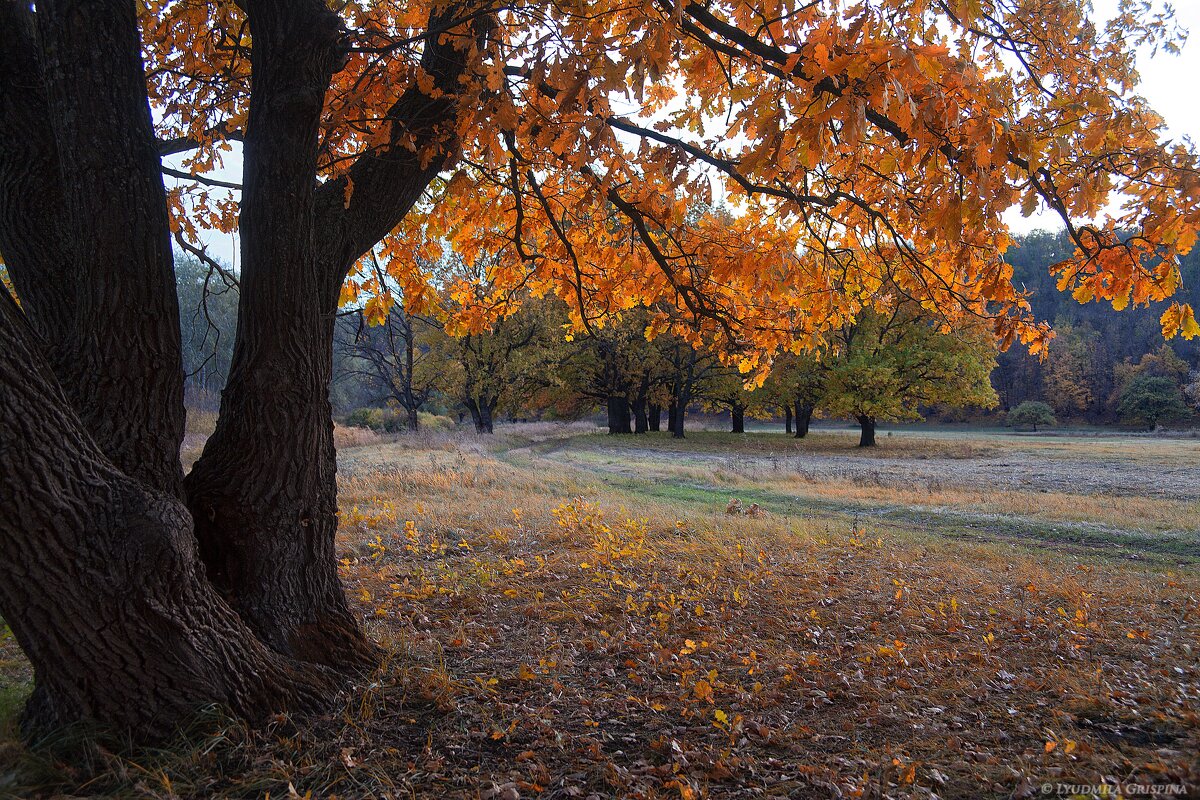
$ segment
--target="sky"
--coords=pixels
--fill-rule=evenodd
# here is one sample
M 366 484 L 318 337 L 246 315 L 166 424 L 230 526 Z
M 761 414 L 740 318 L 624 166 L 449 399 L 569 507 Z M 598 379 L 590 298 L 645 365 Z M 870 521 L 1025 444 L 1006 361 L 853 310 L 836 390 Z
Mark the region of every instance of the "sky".
M 1200 94 L 1196 91 L 1200 78 L 1200 0 L 1174 0 L 1173 6 L 1177 23 L 1193 34 L 1178 55 L 1160 52 L 1152 58 L 1148 52 L 1140 55 L 1138 67 L 1141 78 L 1139 91 L 1167 121 L 1169 137 L 1178 139 L 1187 136 L 1200 143 Z M 1056 217 L 1042 211 L 1025 219 L 1015 208 L 1006 219 L 1015 232 L 1022 233 L 1040 229 L 1059 229 L 1062 225 Z M 237 243 L 235 234 L 221 234 L 214 231 L 204 236 L 210 254 L 223 262 L 237 265 Z M 226 168 L 212 176 L 231 181 L 240 181 L 240 164 L 234 152 L 227 155 Z M 1101 21 L 1112 17 L 1118 5 L 1118 0 L 1094 0 L 1094 19 Z M 169 185 L 175 181 L 166 178 Z
M 1169 138 L 1178 139 L 1187 136 L 1200 144 L 1200 95 L 1196 91 L 1200 78 L 1200 0 L 1175 0 L 1173 6 L 1177 24 L 1192 34 L 1179 54 L 1160 52 L 1152 58 L 1148 52 L 1139 54 L 1138 69 L 1141 79 L 1138 91 L 1167 122 Z M 1059 229 L 1063 226 L 1057 217 L 1043 211 L 1028 218 L 1023 218 L 1017 210 L 1012 210 L 1006 220 L 1015 232 L 1024 233 L 1039 229 Z M 1094 19 L 1107 20 L 1114 14 L 1118 5 L 1117 0 L 1094 0 Z

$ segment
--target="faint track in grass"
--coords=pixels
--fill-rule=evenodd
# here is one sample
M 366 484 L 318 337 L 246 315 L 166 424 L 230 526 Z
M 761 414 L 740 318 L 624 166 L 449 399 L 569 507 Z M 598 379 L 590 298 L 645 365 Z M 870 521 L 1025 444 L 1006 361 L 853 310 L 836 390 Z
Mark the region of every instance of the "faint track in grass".
M 1149 531 L 1089 521 L 1035 519 L 1018 514 L 982 512 L 932 505 L 824 499 L 743 486 L 722 485 L 693 478 L 671 477 L 671 466 L 730 466 L 734 472 L 780 461 L 784 470 L 815 473 L 823 479 L 854 481 L 870 478 L 882 485 L 912 486 L 931 479 L 968 487 L 1027 488 L 1032 481 L 1023 481 L 1015 487 L 998 486 L 987 473 L 974 472 L 959 463 L 954 477 L 944 475 L 945 459 L 861 458 L 850 455 L 791 455 L 778 459 L 696 451 L 668 451 L 622 445 L 610 449 L 594 441 L 566 438 L 539 442 L 496 455 L 532 464 L 541 461 L 547 469 L 569 469 L 600 481 L 607 486 L 638 496 L 722 512 L 730 499 L 736 496 L 744 503 L 754 502 L 778 516 L 802 518 L 816 516 L 847 525 L 874 521 L 918 533 L 953 539 L 1009 542 L 1019 546 L 1168 565 L 1200 566 L 1200 530 Z M 1057 484 L 1081 490 L 1071 477 L 1095 468 L 1093 464 L 1041 458 L 1042 472 L 1053 473 Z M 956 460 L 985 463 L 990 468 L 1003 468 L 1015 461 L 1029 460 L 1028 454 L 1020 453 L 997 458 Z M 1122 491 L 1109 473 L 1094 480 L 1095 493 Z M 1165 496 L 1193 499 L 1194 475 Z M 1128 480 L 1123 471 L 1118 474 L 1117 483 Z M 1138 485 L 1147 494 L 1150 487 Z

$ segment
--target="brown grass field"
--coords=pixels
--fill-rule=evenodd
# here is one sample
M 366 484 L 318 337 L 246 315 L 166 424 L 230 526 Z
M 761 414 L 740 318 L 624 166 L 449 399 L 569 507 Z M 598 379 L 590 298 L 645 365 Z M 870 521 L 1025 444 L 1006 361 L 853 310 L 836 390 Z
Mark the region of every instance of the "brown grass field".
M 459 434 L 420 435 L 392 440 L 339 431 L 342 576 L 365 625 L 390 656 L 372 678 L 348 689 L 329 713 L 252 730 L 212 709 L 168 748 L 129 752 L 112 743 L 79 751 L 75 738 L 33 753 L 17 743 L 14 723 L 30 677 L 11 636 L 0 639 L 0 796 L 523 798 L 874 797 L 1040 797 L 1042 784 L 1137 783 L 1196 791 L 1200 781 L 1200 515 L 1200 439 L 896 434 L 864 454 L 848 432 L 817 431 L 803 442 L 772 434 L 606 437 L 573 426 L 508 426 L 489 439 Z

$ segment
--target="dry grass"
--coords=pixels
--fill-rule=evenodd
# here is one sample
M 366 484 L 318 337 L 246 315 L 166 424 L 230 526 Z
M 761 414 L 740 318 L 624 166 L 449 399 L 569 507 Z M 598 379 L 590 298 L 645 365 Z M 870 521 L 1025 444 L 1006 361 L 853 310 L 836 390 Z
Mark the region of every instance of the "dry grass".
M 368 428 L 356 427 L 349 427 L 335 424 L 333 436 L 335 447 L 339 450 L 361 447 L 379 444 L 383 440 L 380 434 Z
M 771 433 L 744 437 L 704 434 L 683 442 L 657 437 L 583 437 L 540 455 L 566 466 L 654 481 L 757 490 L 862 509 L 893 507 L 1017 517 L 1027 521 L 1084 523 L 1150 533 L 1166 531 L 1200 531 L 1200 477 L 1193 465 L 1200 462 L 1200 443 L 1187 439 L 1073 437 L 1054 440 L 1010 436 L 934 437 L 906 434 L 884 443 L 877 452 L 858 450 L 845 432 L 824 432 L 801 442 Z M 719 450 L 722 441 L 728 443 L 729 451 Z
M 1197 786 L 1200 578 L 1193 574 L 1022 552 L 1009 547 L 909 538 L 883 525 L 722 513 L 732 491 L 689 511 L 604 485 L 588 472 L 530 458 L 529 442 L 562 447 L 554 431 L 531 437 L 514 430 L 503 441 L 444 436 L 415 451 L 412 439 L 346 453 L 341 474 L 343 577 L 369 631 L 391 654 L 388 664 L 326 716 L 280 721 L 260 733 L 216 716 L 170 751 L 119 756 L 101 751 L 84 767 L 25 756 L 15 762 L 24 791 L 176 797 L 485 797 L 991 797 L 1021 796 L 1045 781 L 1090 784 L 1112 775 L 1126 781 Z

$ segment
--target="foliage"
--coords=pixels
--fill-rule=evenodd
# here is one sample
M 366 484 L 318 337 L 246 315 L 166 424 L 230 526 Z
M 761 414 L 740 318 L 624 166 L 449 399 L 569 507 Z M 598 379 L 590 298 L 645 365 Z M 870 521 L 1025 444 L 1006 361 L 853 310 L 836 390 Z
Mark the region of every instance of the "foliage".
M 1051 345 L 1044 374 L 1045 395 L 1050 398 L 1056 413 L 1066 417 L 1080 416 L 1093 407 L 1098 399 L 1089 378 L 1095 374 L 1094 366 L 1097 337 L 1093 330 L 1077 329 L 1069 324 L 1060 325 L 1055 340 Z
M 1114 400 L 1119 403 L 1120 396 L 1131 381 L 1144 376 L 1165 378 L 1182 388 L 1187 384 L 1190 372 L 1189 364 L 1179 357 L 1171 346 L 1163 343 L 1155 351 L 1146 353 L 1135 363 L 1130 359 L 1113 366 Z
M 1165 304 L 1153 303 L 1146 307 L 1127 308 L 1119 312 L 1104 304 L 1081 305 L 1059 292 L 1045 267 L 1071 257 L 1074 247 L 1065 231 L 1057 233 L 1035 233 L 1017 237 L 1016 244 L 1004 256 L 1014 270 L 1014 280 L 1028 289 L 1033 314 L 1055 322 L 1056 342 L 1051 345 L 1052 352 L 1058 343 L 1078 336 L 1088 341 L 1087 354 L 1071 383 L 1086 390 L 1094 399 L 1082 412 L 1089 422 L 1100 423 L 1116 421 L 1115 406 L 1122 381 L 1117 373 L 1126 361 L 1137 363 L 1144 355 L 1155 352 L 1163 345 L 1159 320 Z M 1033 356 L 1019 347 L 1000 353 L 993 379 L 1003 408 L 1012 409 L 1023 401 L 1055 397 L 1057 378 L 1051 374 L 1056 367 Z M 1195 249 L 1179 261 L 1183 285 L 1178 299 L 1200 307 L 1200 249 Z M 1200 364 L 1200 339 L 1172 341 L 1173 352 L 1193 365 Z
M 966 329 L 953 333 L 941 331 L 937 322 L 911 301 L 897 300 L 890 313 L 866 312 L 855 323 L 842 329 L 834 338 L 828 359 L 828 375 L 820 405 L 827 415 L 838 417 L 863 417 L 888 420 L 919 419 L 921 406 L 937 404 L 992 406 L 997 400 L 987 377 L 994 363 L 994 346 L 983 329 Z
M 1050 0 L 1035 11 L 994 0 L 966 3 L 873 1 L 846 10 L 832 2 L 786 4 L 770 11 L 732 4 L 602 5 L 582 16 L 549 2 L 517 11 L 457 3 L 447 6 L 354 4 L 341 10 L 350 48 L 327 93 L 320 152 L 321 201 L 356 214 L 378 195 L 368 180 L 376 150 L 411 151 L 428 164 L 453 151 L 454 165 L 437 179 L 429 200 L 404 219 L 377 251 L 385 270 L 413 296 L 427 295 L 436 280 L 427 268 L 449 245 L 466 263 L 490 260 L 485 292 L 465 277 L 451 282 L 458 324 L 474 332 L 509 310 L 513 293 L 557 294 L 572 304 L 576 328 L 639 304 L 660 309 L 654 327 L 716 342 L 751 368 L 765 366 L 767 352 L 847 324 L 890 281 L 955 322 L 986 312 L 1004 343 L 1019 339 L 1040 352 L 1049 340 L 1001 257 L 1011 243 L 1002 214 L 1016 204 L 1028 215 L 1042 203 L 1063 218 L 1077 252 L 1051 266 L 1059 285 L 1081 301 L 1106 300 L 1117 308 L 1170 298 L 1181 284 L 1176 257 L 1191 250 L 1200 220 L 1193 183 L 1195 156 L 1187 143 L 1160 144 L 1164 123 L 1134 94 L 1133 45 L 1177 47 L 1169 16 L 1124 8 L 1108 26 L 1097 26 L 1075 0 Z M 245 124 L 251 65 L 242 55 L 248 35 L 241 7 L 179 4 L 156 0 L 141 15 L 162 138 L 198 144 L 187 156 L 185 168 L 201 175 L 219 163 Z M 184 236 L 203 223 L 230 228 L 237 201 L 210 186 L 185 183 L 169 198 Z M 449 101 L 453 117 L 432 133 L 405 134 L 396 99 L 401 86 L 430 103 Z M 433 25 L 440 45 L 460 54 L 461 73 L 449 76 L 417 61 L 424 32 Z M 1165 334 L 1198 332 L 1190 304 L 1172 304 L 1159 315 Z M 1130 199 L 1116 218 L 1092 227 L 1078 222 L 1098 215 L 1118 195 Z M 348 298 L 370 288 L 370 269 L 347 284 Z M 720 182 L 730 210 L 711 206 L 712 182 Z
M 1024 428 L 1029 427 L 1036 431 L 1039 426 L 1050 426 L 1058 424 L 1052 408 L 1046 403 L 1042 401 L 1025 401 L 1008 413 L 1006 417 L 1006 423 L 1014 428 Z
M 367 428 L 379 432 L 395 433 L 405 430 L 407 426 L 407 416 L 399 410 L 394 408 L 365 407 L 357 409 L 346 416 L 345 421 L 347 426 Z
M 1184 401 L 1180 388 L 1171 378 L 1142 375 L 1132 379 L 1121 392 L 1117 408 L 1118 414 L 1123 421 L 1143 423 L 1153 430 L 1162 422 L 1178 421 L 1190 415 L 1190 410 Z

